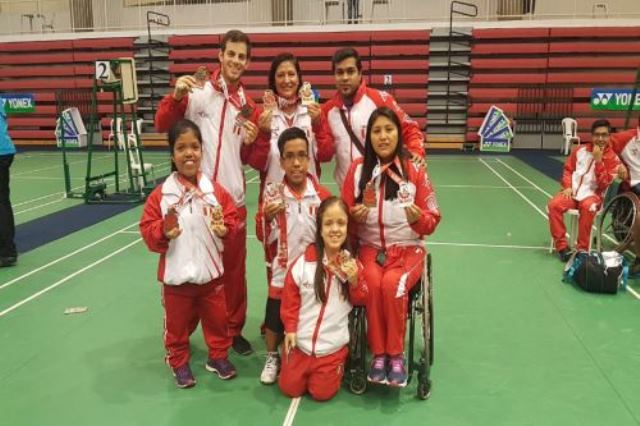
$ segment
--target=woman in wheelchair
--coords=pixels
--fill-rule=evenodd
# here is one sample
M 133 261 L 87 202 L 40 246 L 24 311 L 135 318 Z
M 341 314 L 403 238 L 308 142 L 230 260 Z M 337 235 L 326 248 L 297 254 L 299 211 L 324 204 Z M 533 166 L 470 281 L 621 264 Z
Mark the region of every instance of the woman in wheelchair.
M 329 197 L 320 204 L 316 218 L 316 242 L 308 246 L 304 254 L 297 258 L 288 271 L 282 296 L 280 315 L 285 329 L 284 351 L 279 383 L 282 392 L 289 397 L 298 397 L 308 392 L 314 400 L 323 401 L 331 399 L 339 390 L 348 353 L 349 332 L 347 320 L 353 304 L 365 304 L 367 289 L 363 278 L 362 265 L 353 258 L 348 251 L 348 209 L 344 202 L 336 197 Z
M 368 377 L 368 381 L 400 387 L 405 386 L 408 378 L 404 358 L 404 341 L 409 291 L 416 285 L 423 271 L 425 253 L 422 238 L 434 231 L 441 218 L 434 192 L 425 170 L 412 163 L 403 147 L 400 121 L 394 111 L 382 106 L 373 112 L 368 122 L 364 158 L 354 161 L 348 173 L 341 195 L 349 207 L 352 219 L 356 222 L 355 233 L 359 248 L 358 258 L 364 265 L 364 277 L 369 290 L 366 306 L 367 338 L 373 356 Z

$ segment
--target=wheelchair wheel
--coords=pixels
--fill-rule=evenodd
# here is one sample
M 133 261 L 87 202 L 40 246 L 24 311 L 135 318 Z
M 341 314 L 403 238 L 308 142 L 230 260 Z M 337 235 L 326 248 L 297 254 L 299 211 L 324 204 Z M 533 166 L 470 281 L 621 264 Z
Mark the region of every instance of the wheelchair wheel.
M 357 395 L 362 395 L 366 391 L 367 385 L 367 381 L 365 375 L 355 375 L 354 377 L 353 375 L 349 384 L 349 388 L 351 392 Z
M 349 351 L 345 375 L 349 385 L 349 390 L 353 393 L 359 395 L 363 394 L 366 390 L 367 384 L 365 367 L 366 359 L 365 311 L 363 307 L 354 307 L 349 316 L 349 329 L 350 339 L 348 347 Z
M 636 195 L 631 193 L 623 193 L 614 197 L 606 206 L 600 216 L 598 227 L 598 249 L 603 251 L 610 250 L 614 250 L 622 253 L 633 244 L 635 230 L 640 224 L 638 216 L 640 212 L 640 201 Z
M 420 399 L 425 400 L 430 396 L 431 390 L 430 369 L 433 362 L 433 352 L 434 348 L 433 341 L 433 304 L 432 297 L 433 285 L 431 271 L 431 255 L 428 253 L 423 272 L 421 293 L 416 305 L 416 309 L 420 316 L 420 333 L 422 340 L 422 345 L 419 364 L 418 374 L 417 397 Z

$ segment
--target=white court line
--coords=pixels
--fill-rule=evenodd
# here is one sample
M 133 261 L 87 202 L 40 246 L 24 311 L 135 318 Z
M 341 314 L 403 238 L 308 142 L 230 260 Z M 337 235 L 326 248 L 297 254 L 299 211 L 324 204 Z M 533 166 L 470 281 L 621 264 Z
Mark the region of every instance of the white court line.
M 525 196 L 515 187 L 501 175 L 497 171 L 481 158 L 478 160 L 487 167 L 499 178 L 513 190 L 530 205 L 539 213 L 546 219 L 549 217 L 530 200 Z
M 124 230 L 126 231 L 119 231 L 119 233 L 124 234 L 131 234 L 140 235 L 140 232 L 138 231 L 128 231 Z
M 15 212 L 14 211 L 14 216 L 18 216 L 19 215 L 30 211 L 39 209 L 43 207 L 61 202 L 67 199 L 63 197 L 43 204 L 39 204 L 35 206 L 22 210 Z
M 27 212 L 41 208 L 53 204 L 61 202 L 68 199 L 66 197 L 62 197 L 50 202 L 49 202 L 25 209 L 20 211 L 14 212 L 14 216 Z M 128 176 L 126 172 L 119 175 L 119 183 L 125 183 L 128 181 Z M 47 198 L 54 195 L 64 194 L 64 192 L 59 192 L 51 195 L 41 197 L 19 204 L 21 205 L 26 203 L 35 201 L 41 199 Z M 158 168 L 153 171 L 155 172 L 162 172 L 169 169 L 166 165 Z M 85 188 L 85 184 L 70 188 L 72 192 L 77 189 Z M 108 182 L 112 182 L 116 181 L 114 177 L 108 177 L 103 180 Z M 127 177 L 121 177 L 126 175 Z
M 301 397 L 296 397 L 291 400 L 290 406 L 282 426 L 291 426 L 292 424 L 301 401 Z
M 55 169 L 60 169 L 62 165 L 58 164 L 54 166 L 51 166 L 39 169 L 30 170 L 12 174 L 12 177 L 20 176 L 29 174 L 41 171 Z M 86 159 L 82 160 L 77 160 L 69 162 L 68 164 L 75 164 L 85 162 L 86 164 Z M 98 157 L 94 159 L 96 160 L 102 160 L 106 158 L 111 158 L 111 156 L 107 155 L 108 156 Z
M 533 250 L 548 250 L 548 247 L 542 246 L 528 246 L 516 245 L 494 244 L 472 243 L 461 243 L 443 242 L 427 240 L 426 242 L 427 246 L 434 245 L 448 246 L 461 247 L 468 247 L 491 248 L 518 249 Z
M 55 260 L 50 262 L 27 273 L 17 277 L 5 283 L 0 285 L 0 290 L 9 286 L 40 271 L 58 263 L 83 251 L 94 246 L 99 243 L 113 237 L 121 232 L 139 224 L 140 223 L 136 221 L 136 222 L 120 229 L 100 239 L 82 247 Z
M 502 161 L 502 160 L 498 159 L 498 162 L 506 167 L 517 175 L 545 195 L 549 198 L 553 198 L 553 195 L 544 190 L 537 185 L 533 182 L 524 176 L 516 170 L 507 164 Z
M 0 317 L 1 317 L 27 303 L 35 299 L 45 293 L 57 287 L 78 275 L 87 270 L 105 261 L 118 254 L 142 240 L 142 238 L 139 238 L 134 241 L 98 260 L 80 269 L 49 286 L 37 292 L 4 310 L 0 312 Z
M 64 195 L 64 191 L 60 192 L 58 192 L 42 196 L 33 199 L 27 200 L 16 204 L 12 204 L 13 208 L 17 207 L 37 201 L 57 195 Z
M 495 174 L 521 196 L 521 197 L 544 217 L 548 219 L 547 215 L 543 212 L 525 196 L 521 193 L 514 187 L 503 177 L 496 171 L 490 166 L 481 159 L 478 159 L 482 162 Z M 626 290 L 632 294 L 635 298 L 640 300 L 640 293 L 636 292 L 630 285 L 626 285 Z M 614 240 L 610 236 L 606 235 L 604 236 L 613 242 Z M 595 225 L 591 227 L 595 229 Z M 528 179 L 522 177 L 526 180 Z
M 259 174 L 256 174 L 258 175 L 251 177 L 248 181 L 247 179 L 246 183 L 259 183 L 258 178 L 259 178 Z

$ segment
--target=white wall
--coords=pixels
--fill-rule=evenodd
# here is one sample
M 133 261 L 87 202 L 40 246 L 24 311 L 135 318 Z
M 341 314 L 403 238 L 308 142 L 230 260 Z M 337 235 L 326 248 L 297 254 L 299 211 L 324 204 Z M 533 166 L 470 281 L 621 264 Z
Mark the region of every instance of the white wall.
M 171 15 L 172 29 L 224 27 L 266 26 L 272 19 L 271 0 L 247 0 L 236 2 L 207 5 L 124 7 L 124 0 L 92 0 L 95 31 L 146 29 L 146 10 L 153 10 Z M 29 23 L 21 14 L 43 14 L 47 23 L 53 22 L 56 33 L 70 31 L 69 0 L 0 0 L 0 34 L 16 34 L 29 31 Z M 640 24 L 640 0 L 537 0 L 534 19 L 565 18 L 576 16 L 591 19 L 593 4 L 607 3 L 609 18 L 636 18 Z M 391 0 L 391 13 L 387 15 L 386 6 L 376 6 L 372 21 L 380 23 L 390 22 L 427 23 L 440 22 L 444 25 L 448 24 L 450 0 Z M 293 22 L 305 25 L 319 25 L 323 21 L 325 10 L 323 0 L 293 0 Z M 488 14 L 494 19 L 500 2 L 513 0 L 468 0 L 478 5 L 479 17 L 472 22 L 486 22 Z M 343 15 L 341 6 L 331 6 L 328 10 L 328 24 L 340 24 Z M 371 0 L 359 0 L 364 23 L 371 22 Z M 42 19 L 33 19 L 34 33 L 41 32 Z M 602 19 L 602 11 L 596 19 Z M 345 15 L 347 0 L 342 0 L 345 5 Z

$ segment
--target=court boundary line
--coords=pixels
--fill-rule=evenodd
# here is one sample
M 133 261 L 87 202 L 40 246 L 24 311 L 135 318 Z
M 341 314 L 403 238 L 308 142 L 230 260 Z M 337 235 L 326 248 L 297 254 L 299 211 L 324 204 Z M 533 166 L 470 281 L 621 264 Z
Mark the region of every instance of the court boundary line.
M 283 426 L 291 426 L 292 424 L 298 409 L 301 402 L 301 397 L 296 397 L 291 400 L 291 402 L 289 408 L 283 423 Z
M 19 276 L 7 282 L 0 285 L 0 290 L 10 286 L 19 281 L 45 269 L 58 263 L 68 258 L 84 251 L 114 236 L 119 235 L 121 231 L 128 229 L 139 224 L 137 220 L 135 223 L 129 225 L 119 229 L 110 234 L 91 243 L 77 249 L 72 252 L 65 255 L 33 270 L 29 272 Z
M 0 318 L 9 313 L 55 288 L 86 271 L 109 259 L 141 241 L 143 238 L 139 238 L 134 241 L 127 244 L 119 249 L 100 259 L 72 273 L 43 289 L 20 301 L 0 312 Z
M 608 375 L 604 371 L 599 362 L 595 359 L 594 355 L 584 342 L 580 335 L 571 324 L 558 306 L 553 298 L 549 296 L 549 300 L 553 305 L 565 324 L 569 329 L 575 338 L 581 345 L 592 362 L 596 367 L 615 395 L 617 395 L 619 400 L 633 419 L 637 421 L 638 420 L 624 397 L 620 393 L 616 386 L 615 387 Z M 504 181 L 507 182 L 499 173 L 492 169 L 486 162 L 485 165 L 491 169 L 496 175 Z M 533 204 L 525 196 L 516 191 L 530 204 Z M 632 290 L 632 294 L 637 298 L 639 298 L 636 292 Z M 536 206 L 536 210 L 542 214 L 542 213 Z M 543 286 L 543 291 L 548 294 L 544 288 Z M 628 284 L 625 289 L 629 288 Z
M 537 211 L 548 221 L 548 216 L 544 213 L 530 200 L 508 182 L 507 180 L 488 164 L 481 159 L 479 161 L 486 165 L 493 173 L 506 183 L 511 186 L 513 190 Z M 638 300 L 640 300 L 640 294 L 628 284 L 623 288 L 629 293 Z M 527 180 L 526 178 L 523 179 Z M 541 189 L 538 190 L 542 191 Z M 594 227 L 594 225 L 591 226 Z

